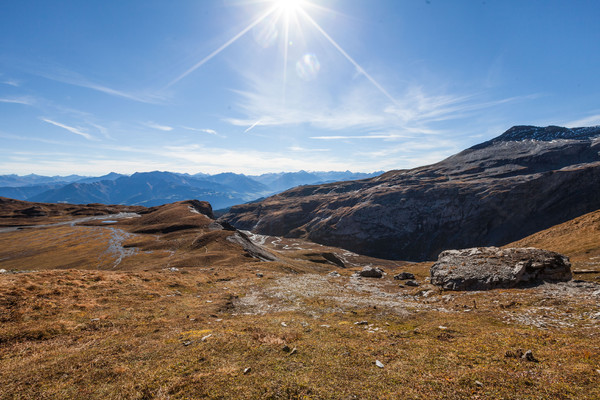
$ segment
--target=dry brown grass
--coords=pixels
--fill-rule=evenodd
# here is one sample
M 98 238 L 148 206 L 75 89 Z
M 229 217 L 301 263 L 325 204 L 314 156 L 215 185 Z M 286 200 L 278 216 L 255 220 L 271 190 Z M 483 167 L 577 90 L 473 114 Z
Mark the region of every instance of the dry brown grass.
M 261 262 L 247 257 L 219 231 L 211 231 L 205 220 L 181 208 L 163 209 L 160 218 L 132 221 L 109 226 L 64 226 L 0 234 L 0 268 L 39 271 L 0 275 L 0 399 L 466 399 L 600 399 L 600 291 L 600 287 L 586 282 L 484 292 L 445 293 L 426 283 L 431 263 L 410 264 L 374 259 L 294 239 L 256 238 L 278 254 L 279 262 Z M 133 234 L 122 242 L 125 249 L 137 248 L 136 253 L 125 256 L 114 271 L 115 255 L 109 252 L 113 227 Z M 383 279 L 356 279 L 350 275 L 367 263 L 380 266 L 388 273 Z M 422 286 L 401 288 L 392 276 L 403 270 L 413 272 Z M 540 362 L 505 356 L 529 348 Z M 324 253 L 334 253 L 347 264 L 345 269 L 328 262 Z M 131 233 L 151 225 L 154 233 Z M 334 279 L 326 274 L 335 269 L 343 276 Z M 597 282 L 594 274 L 585 278 Z M 385 365 L 377 368 L 376 359 Z
M 3 382 L 0 398 L 150 399 L 155 398 L 272 399 L 429 398 L 470 399 L 592 399 L 600 397 L 600 330 L 596 320 L 580 317 L 597 309 L 597 301 L 557 297 L 530 290 L 512 290 L 450 295 L 433 291 L 425 297 L 417 295 L 429 286 L 401 290 L 393 279 L 355 281 L 358 286 L 369 285 L 406 302 L 405 314 L 385 306 L 357 304 L 334 304 L 330 297 L 300 299 L 298 309 L 286 311 L 287 300 L 268 290 L 286 281 L 291 292 L 304 279 L 323 276 L 282 273 L 271 262 L 216 269 L 150 272 L 54 271 L 0 276 L 0 378 Z M 526 323 L 511 322 L 509 315 L 532 315 L 544 298 L 571 326 L 539 328 Z M 266 295 L 258 300 L 274 305 L 269 313 L 245 315 L 249 310 L 239 301 L 255 291 Z M 532 349 L 539 363 L 505 357 L 506 351 Z M 346 286 L 353 278 L 331 278 L 331 285 Z M 420 277 L 426 273 L 426 264 L 413 269 Z M 262 279 L 255 276 L 256 266 L 266 275 Z M 283 350 L 284 346 L 297 349 L 295 355 Z M 375 360 L 380 360 L 385 368 L 376 367 Z M 363 319 L 368 325 L 354 325 Z

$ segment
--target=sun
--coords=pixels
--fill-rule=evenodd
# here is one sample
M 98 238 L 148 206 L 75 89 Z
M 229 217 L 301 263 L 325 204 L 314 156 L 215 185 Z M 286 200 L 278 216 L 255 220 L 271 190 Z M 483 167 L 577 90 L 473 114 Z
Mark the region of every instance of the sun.
M 285 13 L 293 13 L 301 9 L 303 5 L 307 4 L 306 3 L 306 0 L 274 0 L 275 7 Z

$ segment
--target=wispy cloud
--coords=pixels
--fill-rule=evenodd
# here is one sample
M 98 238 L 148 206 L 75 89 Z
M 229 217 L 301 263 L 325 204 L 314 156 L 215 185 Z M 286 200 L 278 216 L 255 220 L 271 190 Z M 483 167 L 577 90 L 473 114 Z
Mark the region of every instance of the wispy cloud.
M 318 148 L 306 148 L 299 146 L 291 146 L 287 148 L 289 149 L 288 150 L 295 152 L 302 152 L 306 153 L 317 152 L 327 152 L 331 151 L 330 149 Z
M 154 122 L 150 121 L 142 123 L 145 126 L 153 129 L 169 132 L 167 131 L 172 131 L 174 128 L 170 126 L 158 124 Z
M 240 96 L 239 109 L 247 117 L 241 118 L 229 118 L 224 121 L 236 126 L 247 127 L 245 133 L 258 126 L 275 127 L 307 124 L 315 128 L 334 131 L 353 129 L 373 131 L 385 131 L 400 130 L 402 135 L 409 133 L 422 135 L 441 134 L 439 122 L 470 118 L 478 112 L 511 103 L 523 102 L 540 96 L 529 95 L 490 100 L 483 94 L 435 94 L 420 86 L 408 87 L 393 103 L 367 82 L 354 82 L 348 87 L 339 89 L 336 93 L 324 87 L 313 87 L 296 86 L 289 88 L 287 98 L 282 99 L 280 82 L 246 74 L 248 90 L 242 91 L 233 91 Z M 345 139 L 394 139 L 392 134 L 362 135 L 358 132 L 357 136 L 343 135 L 321 135 L 313 137 L 324 140 Z
M 70 132 L 83 137 L 89 140 L 95 140 L 95 138 L 91 135 L 86 132 L 83 131 L 82 128 L 78 128 L 69 126 L 46 118 L 41 118 L 41 120 L 45 122 L 64 129 Z
M 30 69 L 30 72 L 35 75 L 40 76 L 47 79 L 66 84 L 85 88 L 89 89 L 113 96 L 123 98 L 142 103 L 157 104 L 163 103 L 166 99 L 157 93 L 128 91 L 112 88 L 105 85 L 94 82 L 90 80 L 78 73 L 61 68 L 46 67 L 44 70 L 34 69 Z
M 34 104 L 34 100 L 30 97 L 20 97 L 16 98 L 0 98 L 0 103 L 8 103 L 17 104 L 28 105 L 32 105 Z
M 600 114 L 596 114 L 572 121 L 565 123 L 564 125 L 568 127 L 578 127 L 591 126 L 600 125 Z
M 185 126 L 181 126 L 183 129 L 201 133 L 206 133 L 211 135 L 223 137 L 215 130 L 206 128 L 196 128 Z
M 16 80 L 11 79 L 7 79 L 7 80 L 0 81 L 1 84 L 7 85 L 15 87 L 19 87 L 20 86 L 20 82 Z

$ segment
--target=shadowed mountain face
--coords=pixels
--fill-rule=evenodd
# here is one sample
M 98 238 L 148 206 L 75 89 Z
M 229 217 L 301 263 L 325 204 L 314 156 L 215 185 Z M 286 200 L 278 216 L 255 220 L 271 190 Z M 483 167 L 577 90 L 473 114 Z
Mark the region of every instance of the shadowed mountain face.
M 475 146 L 435 164 L 410 170 L 391 171 L 380 176 L 364 180 L 295 188 L 256 203 L 235 206 L 222 219 L 239 228 L 263 234 L 306 238 L 319 243 L 341 247 L 360 253 L 378 257 L 411 260 L 432 260 L 444 249 L 505 244 L 551 226 L 600 208 L 600 127 L 578 128 L 516 126 L 494 139 Z

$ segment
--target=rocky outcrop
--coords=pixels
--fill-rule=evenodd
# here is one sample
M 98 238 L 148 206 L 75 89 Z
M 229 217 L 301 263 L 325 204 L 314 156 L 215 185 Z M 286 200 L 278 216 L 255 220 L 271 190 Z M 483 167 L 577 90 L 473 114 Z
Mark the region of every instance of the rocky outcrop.
M 356 276 L 362 277 L 373 278 L 382 278 L 384 273 L 380 268 L 375 267 L 365 266 L 362 270 L 356 273 Z
M 519 125 L 490 141 L 475 146 L 436 164 L 409 170 L 391 171 L 377 177 L 363 180 L 299 187 L 257 202 L 235 206 L 222 218 L 237 228 L 269 235 L 304 238 L 319 243 L 343 248 L 362 254 L 383 258 L 419 261 L 435 259 L 445 249 L 503 245 L 600 208 L 600 127 L 571 129 L 558 127 L 541 128 Z
M 439 286 L 447 290 L 488 290 L 498 288 L 508 288 L 531 285 L 546 282 L 567 281 L 572 278 L 569 259 L 559 253 L 532 248 L 515 248 L 501 249 L 493 247 L 456 250 L 448 250 L 441 253 L 437 262 L 430 268 L 431 283 Z

